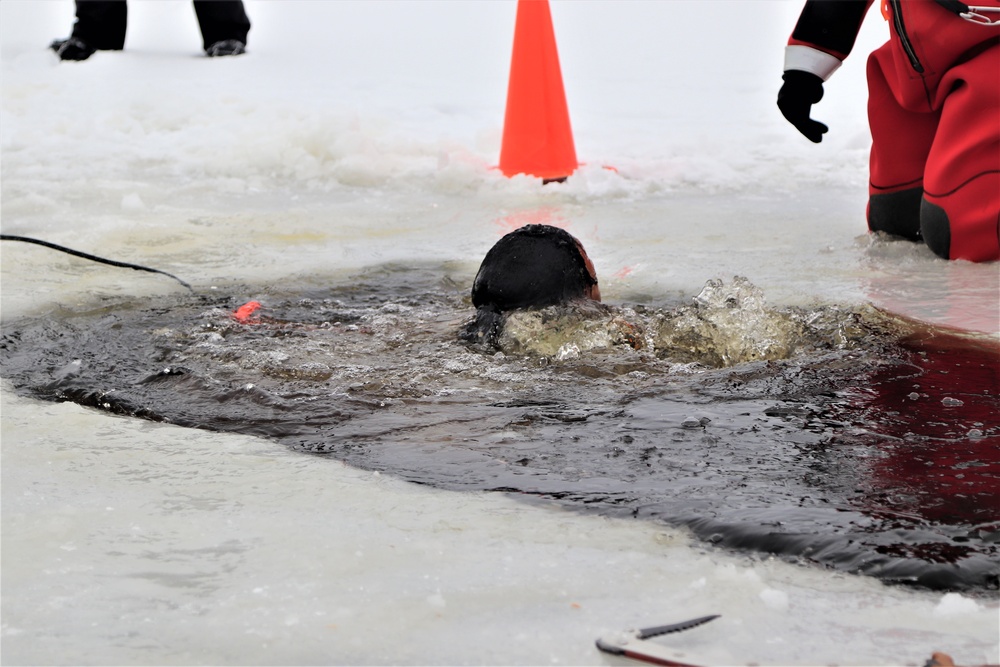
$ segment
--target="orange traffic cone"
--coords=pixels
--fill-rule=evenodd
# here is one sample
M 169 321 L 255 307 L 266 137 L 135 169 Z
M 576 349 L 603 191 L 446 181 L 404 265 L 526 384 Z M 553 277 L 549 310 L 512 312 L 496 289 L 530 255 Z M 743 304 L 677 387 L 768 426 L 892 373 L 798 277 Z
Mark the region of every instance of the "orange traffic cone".
M 562 180 L 574 172 L 578 166 L 548 0 L 518 0 L 510 75 L 499 167 L 503 174 L 508 177 L 523 173 L 539 177 L 545 181 Z

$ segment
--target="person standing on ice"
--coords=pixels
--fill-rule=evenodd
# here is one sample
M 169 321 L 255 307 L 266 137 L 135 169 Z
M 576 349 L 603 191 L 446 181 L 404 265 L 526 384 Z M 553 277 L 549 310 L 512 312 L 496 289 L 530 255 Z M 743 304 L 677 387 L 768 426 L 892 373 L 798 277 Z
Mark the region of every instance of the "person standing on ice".
M 956 0 L 879 0 L 890 29 L 890 40 L 870 55 L 867 68 L 869 91 L 868 113 L 872 137 L 868 212 L 868 229 L 923 242 L 939 257 L 980 261 L 1000 260 L 1000 24 L 1000 0 L 984 0 L 989 6 L 970 7 Z M 813 143 L 819 143 L 828 126 L 810 118 L 811 106 L 823 98 L 823 84 L 849 54 L 872 0 L 807 0 L 786 47 L 783 84 L 778 94 L 778 105 L 785 118 Z
M 123 50 L 127 25 L 127 6 L 125 0 L 76 0 L 76 22 L 70 37 L 54 41 L 50 46 L 62 60 L 82 61 L 88 59 L 96 50 Z M 211 57 L 239 55 L 245 53 L 250 23 L 241 0 L 194 0 L 193 4 L 203 39 L 203 47 L 207 55 Z

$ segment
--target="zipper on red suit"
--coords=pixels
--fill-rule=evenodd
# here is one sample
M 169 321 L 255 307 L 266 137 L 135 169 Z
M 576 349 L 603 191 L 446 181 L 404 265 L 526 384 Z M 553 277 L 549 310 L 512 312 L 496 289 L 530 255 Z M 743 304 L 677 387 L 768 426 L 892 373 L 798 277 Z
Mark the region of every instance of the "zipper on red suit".
M 923 74 L 924 69 L 915 52 L 906 32 L 902 15 L 902 4 L 901 0 L 889 0 L 890 5 L 892 6 L 893 22 L 903 48 L 914 70 L 918 73 Z

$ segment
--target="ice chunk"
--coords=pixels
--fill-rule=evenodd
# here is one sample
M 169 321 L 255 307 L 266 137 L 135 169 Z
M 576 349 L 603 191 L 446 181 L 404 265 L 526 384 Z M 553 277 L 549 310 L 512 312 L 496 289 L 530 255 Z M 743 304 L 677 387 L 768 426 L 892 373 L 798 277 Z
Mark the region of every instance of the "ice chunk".
M 938 617 L 951 616 L 974 613 L 980 610 L 980 606 L 975 600 L 965 597 L 959 593 L 946 593 L 940 601 L 933 611 L 933 615 Z
M 137 193 L 131 193 L 124 196 L 121 201 L 121 209 L 124 211 L 141 211 L 146 209 L 146 205 Z
M 776 589 L 766 588 L 759 593 L 759 597 L 769 609 L 776 611 L 787 611 L 789 606 L 789 599 L 787 593 Z

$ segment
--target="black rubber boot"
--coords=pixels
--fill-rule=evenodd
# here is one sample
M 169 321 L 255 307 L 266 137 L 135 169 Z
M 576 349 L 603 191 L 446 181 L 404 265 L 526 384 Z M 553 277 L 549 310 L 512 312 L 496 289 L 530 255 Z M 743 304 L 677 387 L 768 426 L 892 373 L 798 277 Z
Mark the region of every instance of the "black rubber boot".
M 922 188 L 914 188 L 887 194 L 870 195 L 868 210 L 868 223 L 870 231 L 880 231 L 912 241 L 921 241 L 921 227 L 920 223 Z
M 53 41 L 50 47 L 59 57 L 62 61 L 82 61 L 88 59 L 97 50 L 77 38 L 72 37 L 65 39 Z
M 237 40 L 223 40 L 210 45 L 206 50 L 206 54 L 210 57 L 218 57 L 240 55 L 246 53 L 245 44 Z
M 950 259 L 950 223 L 946 212 L 940 207 L 922 198 L 920 206 L 920 230 L 926 245 L 937 255 L 946 259 Z

